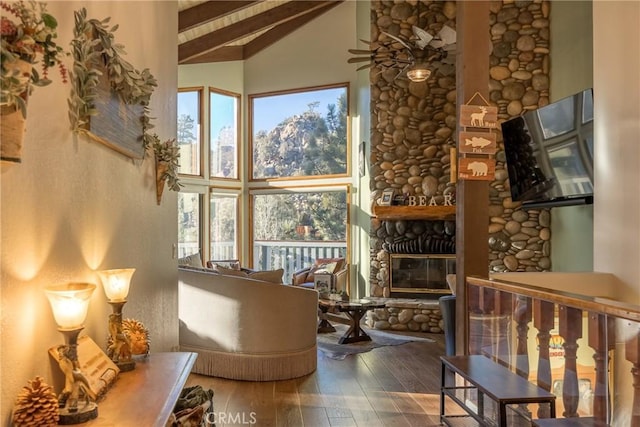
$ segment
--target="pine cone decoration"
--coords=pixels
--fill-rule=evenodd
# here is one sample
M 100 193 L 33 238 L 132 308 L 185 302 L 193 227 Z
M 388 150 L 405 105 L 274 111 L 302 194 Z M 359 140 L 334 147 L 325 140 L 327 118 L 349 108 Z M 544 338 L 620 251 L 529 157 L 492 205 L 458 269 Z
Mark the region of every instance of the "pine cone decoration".
M 38 376 L 33 380 L 29 381 L 29 385 L 24 387 L 18 396 L 15 406 L 13 417 L 14 426 L 27 427 L 44 427 L 57 426 L 59 419 L 59 415 L 58 400 L 51 386 L 45 383 L 43 379 Z

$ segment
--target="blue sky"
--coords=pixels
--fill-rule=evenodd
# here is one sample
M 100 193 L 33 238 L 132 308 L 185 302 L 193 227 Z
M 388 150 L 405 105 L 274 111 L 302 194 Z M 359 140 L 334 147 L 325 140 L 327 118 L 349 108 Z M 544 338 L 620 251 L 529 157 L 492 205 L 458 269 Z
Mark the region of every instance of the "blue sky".
M 334 88 L 308 92 L 293 93 L 271 96 L 253 98 L 254 110 L 254 118 L 253 128 L 254 134 L 261 130 L 271 130 L 285 119 L 308 110 L 310 103 L 319 102 L 320 104 L 316 110 L 324 117 L 327 112 L 327 106 L 330 104 L 336 104 L 340 94 L 344 92 L 345 88 Z
M 337 99 L 346 89 L 342 87 L 305 92 L 292 93 L 253 98 L 254 108 L 254 132 L 262 130 L 271 130 L 285 119 L 308 110 L 310 103 L 320 102 L 316 110 L 324 117 L 327 113 L 328 104 L 337 104 Z M 228 123 L 233 116 L 233 98 L 215 96 L 214 110 L 220 111 L 220 115 L 214 114 L 211 121 L 211 128 L 215 136 L 221 127 L 233 123 Z M 196 120 L 198 115 L 197 108 L 197 92 L 180 92 L 178 96 L 177 115 L 187 114 Z

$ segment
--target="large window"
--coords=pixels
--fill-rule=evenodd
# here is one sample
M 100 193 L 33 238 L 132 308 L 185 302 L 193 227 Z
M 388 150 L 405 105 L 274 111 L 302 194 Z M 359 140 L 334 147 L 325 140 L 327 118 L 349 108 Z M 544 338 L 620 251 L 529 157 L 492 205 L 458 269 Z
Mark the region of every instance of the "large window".
M 256 180 L 277 179 L 298 177 L 302 178 L 343 175 L 348 173 L 347 153 L 348 149 L 348 85 L 342 85 L 266 94 L 254 95 L 249 96 L 252 157 L 252 178 Z
M 279 190 L 253 195 L 253 265 L 261 269 L 283 268 L 285 272 L 285 281 L 288 282 L 293 272 L 309 265 L 317 258 L 346 257 L 347 237 L 348 229 L 347 224 L 348 200 L 346 187 L 319 189 L 312 191 L 289 189 L 286 193 Z
M 180 152 L 180 166 L 178 172 L 184 175 L 193 175 L 198 176 L 202 175 L 201 167 L 202 143 L 202 127 L 201 123 L 202 111 L 202 88 L 189 88 L 187 89 L 179 89 L 177 99 L 177 141 Z
M 209 101 L 210 117 L 210 176 L 213 178 L 223 178 L 238 179 L 239 113 L 239 105 L 240 95 L 222 91 L 215 89 L 210 89 Z
M 238 198 L 236 195 L 218 194 L 211 192 L 210 197 L 210 259 L 223 260 L 238 259 L 239 255 L 237 249 L 237 235 L 238 231 L 237 218 L 237 204 Z
M 350 173 L 350 147 L 348 117 L 348 84 L 336 84 L 327 86 L 248 96 L 250 117 L 247 133 L 240 130 L 243 95 L 218 88 L 208 88 L 207 95 L 202 100 L 202 89 L 180 89 L 178 127 L 181 155 L 181 176 L 185 185 L 179 199 L 180 256 L 201 252 L 204 260 L 240 259 L 242 266 L 266 270 L 281 268 L 285 270 L 283 280 L 289 283 L 292 272 L 309 266 L 318 258 L 347 258 Z M 243 133 L 249 137 L 249 149 L 242 149 L 245 144 L 240 137 Z M 208 111 L 201 126 L 199 121 L 201 111 Z M 201 162 L 199 156 L 199 143 L 204 146 Z M 204 141 L 199 136 L 201 128 L 206 129 Z
M 178 242 L 178 257 L 180 258 L 197 253 L 201 250 L 201 195 L 197 193 L 180 192 L 178 195 L 178 227 L 179 231 Z

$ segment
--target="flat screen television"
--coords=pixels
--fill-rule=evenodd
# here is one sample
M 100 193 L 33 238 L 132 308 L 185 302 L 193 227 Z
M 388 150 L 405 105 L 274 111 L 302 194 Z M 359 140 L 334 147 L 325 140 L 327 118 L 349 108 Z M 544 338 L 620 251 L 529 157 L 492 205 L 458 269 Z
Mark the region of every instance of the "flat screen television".
M 503 122 L 501 126 L 503 135 L 506 163 L 512 200 L 523 202 L 523 208 L 564 206 L 593 203 L 593 93 L 591 88 L 535 110 L 531 110 L 518 117 Z

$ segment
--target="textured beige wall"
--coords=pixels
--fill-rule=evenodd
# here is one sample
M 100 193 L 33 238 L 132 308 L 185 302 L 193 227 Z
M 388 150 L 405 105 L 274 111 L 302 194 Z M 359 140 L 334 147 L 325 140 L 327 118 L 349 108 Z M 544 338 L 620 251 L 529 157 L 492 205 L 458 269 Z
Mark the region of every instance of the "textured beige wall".
M 594 267 L 596 271 L 612 272 L 626 284 L 630 301 L 640 305 L 640 198 L 638 190 L 640 183 L 640 144 L 640 103 L 638 97 L 640 90 L 640 57 L 628 53 L 640 51 L 640 30 L 637 24 L 640 18 L 640 2 L 601 2 L 595 1 L 594 6 L 594 79 L 595 151 L 595 175 L 596 189 L 594 207 Z
M 95 271 L 102 269 L 135 267 L 129 301 L 124 308 L 124 316 L 139 319 L 151 330 L 151 351 L 169 351 L 177 345 L 177 264 L 172 258 L 172 246 L 177 240 L 176 194 L 166 190 L 161 206 L 156 205 L 153 160 L 133 161 L 98 143 L 91 142 L 70 132 L 67 114 L 68 85 L 64 85 L 52 70 L 53 85 L 37 88 L 29 102 L 25 147 L 21 164 L 1 164 L 1 322 L 0 369 L 1 391 L 0 424 L 7 425 L 18 391 L 38 374 L 60 391 L 58 368 L 47 354 L 48 349 L 63 342 L 63 336 L 57 331 L 43 288 L 48 285 L 77 281 L 93 282 L 99 285 L 91 300 L 84 332 L 101 346 L 106 344 L 108 315 L 111 311 Z M 163 140 L 175 134 L 177 70 L 177 2 L 49 2 L 48 9 L 59 21 L 59 44 L 66 47 L 72 38 L 74 11 L 86 6 L 89 17 L 101 19 L 111 16 L 111 24 L 119 24 L 115 39 L 126 46 L 126 59 L 139 69 L 149 68 L 160 84 L 150 101 L 157 132 Z
M 640 49 L 640 2 L 614 1 L 608 2 L 594 1 L 593 7 L 594 41 L 594 93 L 595 137 L 595 172 L 594 231 L 594 270 L 614 273 L 622 282 L 625 301 L 640 305 L 640 194 L 638 190 L 640 183 L 640 145 L 640 101 L 638 97 L 640 90 L 640 57 L 636 54 Z M 632 386 L 631 363 L 625 360 L 624 343 L 630 336 L 640 334 L 640 325 L 623 322 L 618 328 L 615 363 L 616 368 L 614 405 L 617 409 L 614 413 L 614 427 L 631 425 Z
M 593 48 L 592 1 L 554 1 L 551 6 L 553 15 L 550 24 L 552 47 L 550 54 L 551 70 L 550 91 L 550 100 L 553 102 L 593 86 Z M 593 205 L 569 206 L 552 209 L 551 214 L 551 249 L 552 270 L 559 272 L 593 271 Z

